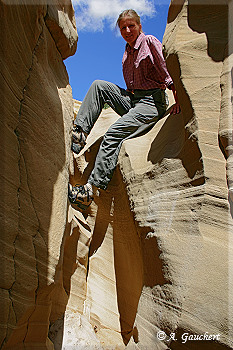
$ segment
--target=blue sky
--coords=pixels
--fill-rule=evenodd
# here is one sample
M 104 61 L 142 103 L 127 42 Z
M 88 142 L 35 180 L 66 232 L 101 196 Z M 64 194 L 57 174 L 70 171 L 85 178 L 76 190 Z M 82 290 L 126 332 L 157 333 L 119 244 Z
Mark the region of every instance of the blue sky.
M 74 56 L 67 58 L 64 62 L 68 72 L 74 98 L 78 100 L 82 101 L 89 87 L 94 80 L 99 79 L 110 81 L 122 87 L 126 87 L 123 79 L 121 62 L 125 47 L 125 42 L 118 32 L 115 28 L 115 22 L 120 12 L 128 8 L 132 8 L 136 10 L 141 17 L 142 27 L 145 34 L 150 34 L 155 35 L 161 42 L 166 25 L 167 15 L 170 0 L 165 0 L 86 0 L 74 0 L 73 3 L 75 11 L 77 28 L 79 36 L 77 51 Z

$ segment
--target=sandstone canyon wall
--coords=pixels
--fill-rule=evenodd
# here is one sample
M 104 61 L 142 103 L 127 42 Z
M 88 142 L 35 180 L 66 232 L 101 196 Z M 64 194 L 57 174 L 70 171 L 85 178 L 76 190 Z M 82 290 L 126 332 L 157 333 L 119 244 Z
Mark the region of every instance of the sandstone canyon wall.
M 59 271 L 60 262 L 62 258 L 62 245 L 67 219 L 67 185 L 71 163 L 70 136 L 73 114 L 73 106 L 72 93 L 63 59 L 75 53 L 77 44 L 77 34 L 72 4 L 68 1 L 57 1 L 55 5 L 39 2 L 24 1 L 16 2 L 2 0 L 0 4 L 1 94 L 1 222 L 1 311 L 0 315 L 1 333 L 0 347 L 12 349 L 43 349 L 54 348 L 48 337 L 49 322 L 63 315 L 67 301 L 67 295 L 61 282 L 62 277 Z
M 228 45 L 230 34 L 229 16 L 231 4 L 226 1 L 220 7 L 195 1 L 172 0 L 163 45 L 168 67 L 176 85 L 182 109 L 181 115 L 172 116 L 168 113 L 147 133 L 124 143 L 120 153 L 118 165 L 107 191 L 99 191 L 89 209 L 82 213 L 67 204 L 67 185 L 69 174 L 71 183 L 85 183 L 92 169 L 101 138 L 112 122 L 118 117 L 110 108 L 104 111 L 87 139 L 87 145 L 80 155 L 73 157 L 70 151 L 70 132 L 73 111 L 71 91 L 62 59 L 74 53 L 77 39 L 72 8 L 68 2 L 65 7 L 35 6 L 9 6 L 1 3 L 1 14 L 4 25 L 4 40 L 1 44 L 4 49 L 3 81 L 4 91 L 1 136 L 3 144 L 1 176 L 4 185 L 2 250 L 3 256 L 1 290 L 1 345 L 7 349 L 125 349 L 233 349 L 232 242 L 232 202 L 231 198 L 232 180 L 232 125 L 231 86 L 232 52 Z M 184 333 L 202 335 L 206 333 L 220 336 L 217 341 L 181 341 Z M 69 20 L 67 28 L 61 20 L 62 15 Z M 75 115 L 80 104 L 74 100 Z

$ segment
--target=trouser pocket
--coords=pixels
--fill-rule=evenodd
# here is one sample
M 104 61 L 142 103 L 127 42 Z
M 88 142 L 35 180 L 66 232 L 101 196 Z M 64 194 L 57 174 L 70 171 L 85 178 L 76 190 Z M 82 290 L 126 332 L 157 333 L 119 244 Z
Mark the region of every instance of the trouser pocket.
M 165 91 L 166 90 L 163 90 L 157 89 L 152 95 L 156 108 L 157 107 L 159 114 L 159 115 L 163 115 L 165 112 L 168 106 L 168 97 Z
M 152 94 L 155 104 L 160 104 L 160 105 L 165 107 L 166 109 L 167 105 L 167 93 L 166 95 L 165 90 L 158 89 Z
M 155 104 L 155 107 L 158 109 L 159 117 L 162 117 L 166 111 L 168 107 L 169 102 L 168 101 L 168 97 L 165 91 L 166 90 L 163 90 L 157 89 L 153 94 L 152 96 Z

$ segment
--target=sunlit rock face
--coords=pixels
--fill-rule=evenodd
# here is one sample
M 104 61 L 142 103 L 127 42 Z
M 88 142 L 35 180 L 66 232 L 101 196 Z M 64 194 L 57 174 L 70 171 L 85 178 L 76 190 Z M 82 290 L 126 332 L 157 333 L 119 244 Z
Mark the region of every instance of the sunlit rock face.
M 62 60 L 75 52 L 77 40 L 73 10 L 69 2 L 60 2 L 55 6 L 40 4 L 34 6 L 1 4 L 1 81 L 3 88 L 1 123 L 1 175 L 3 199 L 0 203 L 2 216 L 1 255 L 1 346 L 5 349 L 120 349 L 216 349 L 232 348 L 232 237 L 232 204 L 231 200 L 232 178 L 231 166 L 232 148 L 232 134 L 231 79 L 232 59 L 228 27 L 229 5 L 204 5 L 199 2 L 178 0 L 171 3 L 168 15 L 168 22 L 163 42 L 167 65 L 176 86 L 182 110 L 178 116 L 165 115 L 149 132 L 123 143 L 117 167 L 107 190 L 96 193 L 92 205 L 83 213 L 67 204 L 67 182 L 84 184 L 92 170 L 102 137 L 112 123 L 119 117 L 110 108 L 103 111 L 87 140 L 86 148 L 77 157 L 70 152 L 72 120 L 81 103 L 72 100 L 72 94 L 67 74 Z
M 205 5 L 192 1 L 173 1 L 170 6 L 167 26 L 163 42 L 167 64 L 177 89 L 182 111 L 180 115 L 172 116 L 168 113 L 147 133 L 124 143 L 120 154 L 117 168 L 106 192 L 101 191 L 85 214 L 85 218 L 92 235 L 89 252 L 85 313 L 89 317 L 103 348 L 132 346 L 141 349 L 222 349 L 232 345 L 232 257 L 230 253 L 232 246 L 232 224 L 231 201 L 229 194 L 231 187 L 231 99 L 231 51 L 227 46 L 229 5 Z M 102 114 L 88 138 L 86 148 L 75 160 L 75 172 L 71 183 L 85 183 L 91 171 L 102 136 L 109 126 L 118 116 L 109 109 Z
M 41 2 L 20 1 L 20 5 L 7 0 L 0 3 L 1 63 L 1 168 L 1 254 L 1 309 L 0 318 L 1 330 L 0 347 L 15 349 L 53 348 L 51 343 L 47 338 L 50 320 L 63 316 L 68 297 L 63 285 L 61 271 L 63 243 L 67 218 L 67 191 L 71 154 L 70 149 L 71 139 L 70 134 L 73 116 L 73 106 L 72 93 L 63 59 L 75 53 L 77 38 L 73 8 L 70 2 L 61 1 L 54 6 Z

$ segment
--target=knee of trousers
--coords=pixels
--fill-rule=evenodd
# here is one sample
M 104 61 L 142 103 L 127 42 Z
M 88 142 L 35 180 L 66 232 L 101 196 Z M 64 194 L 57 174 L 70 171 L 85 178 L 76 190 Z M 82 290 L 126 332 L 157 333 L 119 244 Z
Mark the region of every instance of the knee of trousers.
M 91 87 L 95 89 L 100 89 L 100 90 L 104 88 L 106 86 L 107 82 L 103 80 L 96 80 L 92 83 Z

